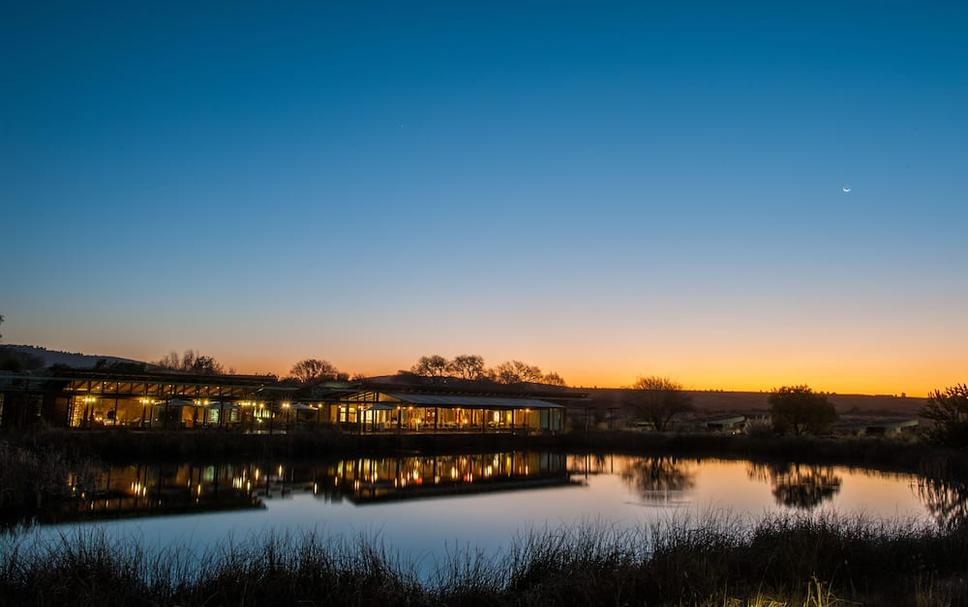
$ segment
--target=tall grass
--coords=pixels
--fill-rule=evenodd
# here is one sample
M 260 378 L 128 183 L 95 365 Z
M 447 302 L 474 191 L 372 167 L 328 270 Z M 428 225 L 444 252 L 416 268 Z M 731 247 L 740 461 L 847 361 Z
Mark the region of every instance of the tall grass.
M 349 541 L 312 534 L 301 536 L 269 536 L 213 547 L 201 556 L 186 549 L 149 550 L 132 541 L 112 540 L 96 533 L 74 534 L 32 545 L 11 537 L 0 543 L 0 604 L 5 605 L 411 605 L 415 606 L 536 605 L 583 606 L 588 605 L 823 606 L 847 604 L 933 606 L 968 604 L 968 529 L 822 515 L 811 517 L 773 516 L 750 525 L 726 516 L 695 521 L 678 519 L 628 533 L 619 528 L 589 525 L 540 531 L 525 536 L 497 557 L 470 550 L 452 554 L 428 576 L 372 540 Z

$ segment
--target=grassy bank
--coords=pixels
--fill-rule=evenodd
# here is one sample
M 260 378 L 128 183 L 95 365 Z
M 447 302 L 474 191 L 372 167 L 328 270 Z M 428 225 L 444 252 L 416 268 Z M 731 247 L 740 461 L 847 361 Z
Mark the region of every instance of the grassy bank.
M 0 440 L 36 452 L 64 451 L 72 453 L 80 453 L 107 461 L 183 460 L 188 459 L 215 460 L 233 457 L 270 458 L 295 458 L 334 455 L 353 455 L 362 453 L 387 454 L 404 451 L 443 452 L 500 451 L 510 449 L 547 449 L 561 445 L 560 437 L 536 435 L 478 434 L 404 434 L 360 435 L 327 429 L 293 431 L 288 433 L 252 434 L 213 430 L 156 431 L 112 430 L 69 431 L 58 429 L 21 433 L 6 433 Z
M 177 549 L 151 554 L 135 543 L 115 544 L 93 535 L 65 537 L 42 546 L 26 547 L 11 539 L 1 540 L 0 605 L 416 605 L 704 605 L 892 605 L 925 607 L 968 604 L 968 530 L 962 527 L 943 530 L 926 526 L 876 523 L 860 519 L 769 518 L 749 527 L 726 518 L 694 524 L 684 520 L 631 533 L 592 527 L 542 533 L 523 539 L 499 559 L 466 553 L 452 558 L 427 579 L 417 576 L 405 560 L 398 560 L 375 544 L 331 541 L 311 535 L 297 539 L 261 538 L 241 545 L 223 546 L 199 558 Z

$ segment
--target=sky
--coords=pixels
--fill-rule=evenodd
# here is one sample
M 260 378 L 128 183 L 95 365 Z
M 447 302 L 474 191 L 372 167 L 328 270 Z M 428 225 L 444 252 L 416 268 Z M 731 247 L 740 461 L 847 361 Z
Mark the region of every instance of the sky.
M 690 388 L 762 390 L 796 382 L 827 391 L 918 395 L 968 378 L 968 10 L 961 2 L 821 2 L 609 2 L 3 3 L 0 9 L 0 250 L 0 308 L 3 342 L 154 360 L 171 350 L 200 349 L 242 372 L 284 372 L 301 357 L 322 357 L 351 372 L 382 374 L 409 367 L 422 354 L 480 353 L 491 364 L 515 358 L 558 372 L 574 385 L 623 386 L 644 375 L 668 375 Z

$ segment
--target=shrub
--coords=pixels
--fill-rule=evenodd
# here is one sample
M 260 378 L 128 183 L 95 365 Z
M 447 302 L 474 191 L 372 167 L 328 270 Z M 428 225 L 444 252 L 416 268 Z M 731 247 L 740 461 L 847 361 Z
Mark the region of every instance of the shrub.
M 786 386 L 773 391 L 768 398 L 771 418 L 775 430 L 783 435 L 789 433 L 799 436 L 805 434 L 821 434 L 827 431 L 837 419 L 837 414 L 832 404 L 828 402 L 825 394 L 816 393 L 806 385 Z
M 926 404 L 921 413 L 921 416 L 934 422 L 934 426 L 929 431 L 929 436 L 935 441 L 942 444 L 959 447 L 968 446 L 968 384 L 958 384 L 942 390 L 936 390 L 931 393 Z

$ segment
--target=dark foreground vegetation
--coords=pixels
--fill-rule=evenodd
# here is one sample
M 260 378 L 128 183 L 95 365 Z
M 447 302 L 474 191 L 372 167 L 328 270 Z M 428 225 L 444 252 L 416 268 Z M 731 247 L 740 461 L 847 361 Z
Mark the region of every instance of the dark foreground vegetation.
M 500 557 L 483 556 L 467 550 L 424 574 L 372 541 L 349 542 L 310 535 L 298 538 L 265 537 L 214 549 L 201 556 L 179 548 L 153 553 L 133 541 L 114 543 L 94 534 L 66 536 L 42 545 L 27 546 L 10 537 L 0 540 L 0 604 L 5 605 L 415 605 L 654 605 L 763 606 L 892 605 L 921 607 L 968 604 L 968 529 L 826 517 L 803 518 L 775 517 L 750 525 L 724 516 L 696 524 L 683 520 L 629 533 L 595 526 L 540 533 L 524 538 Z

